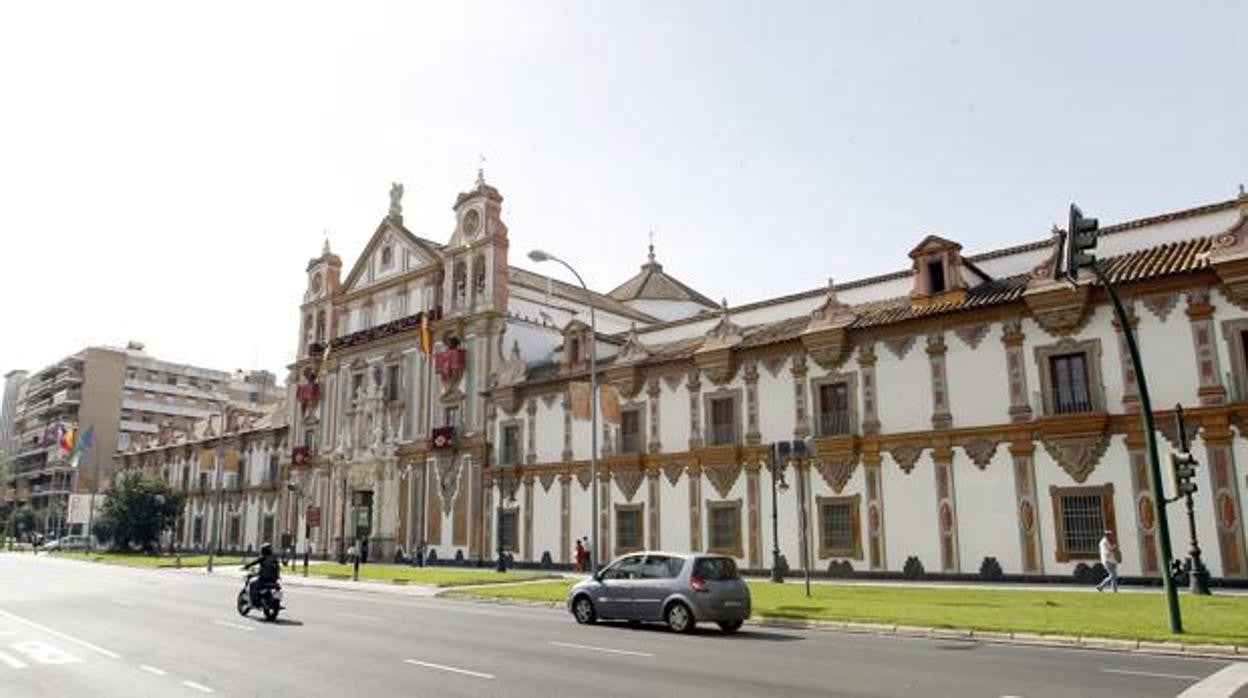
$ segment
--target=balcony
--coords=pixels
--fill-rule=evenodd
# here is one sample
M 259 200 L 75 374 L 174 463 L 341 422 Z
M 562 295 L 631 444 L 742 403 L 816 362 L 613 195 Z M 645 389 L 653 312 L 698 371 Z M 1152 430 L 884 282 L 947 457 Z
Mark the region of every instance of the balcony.
M 706 443 L 711 446 L 726 445 L 733 445 L 739 443 L 739 438 L 736 426 L 731 424 L 713 424 L 708 429 L 706 436 Z
M 1050 416 L 1086 414 L 1104 412 L 1104 408 L 1100 404 L 1099 396 L 1086 389 L 1039 391 L 1035 392 L 1036 399 L 1039 404 L 1037 414 Z
M 505 447 L 500 450 L 499 465 L 516 465 L 521 463 L 521 457 L 520 450 L 517 446 Z
M 644 446 L 641 435 L 637 433 L 621 433 L 617 441 L 617 453 L 624 454 L 632 454 L 643 453 Z
M 821 437 L 831 437 L 846 436 L 854 434 L 856 429 L 852 415 L 847 412 L 835 411 L 818 414 L 816 422 L 817 435 Z
M 81 402 L 82 397 L 82 393 L 80 389 L 75 389 L 71 388 L 60 391 L 53 396 L 52 401 L 52 405 L 71 404 L 77 404 Z

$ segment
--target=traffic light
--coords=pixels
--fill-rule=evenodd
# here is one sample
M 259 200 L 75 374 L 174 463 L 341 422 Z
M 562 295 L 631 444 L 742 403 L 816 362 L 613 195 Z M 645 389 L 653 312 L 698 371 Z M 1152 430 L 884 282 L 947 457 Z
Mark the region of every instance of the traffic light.
M 1095 257 L 1093 253 L 1096 246 L 1098 226 L 1097 219 L 1084 217 L 1081 211 L 1074 203 L 1070 205 L 1068 233 L 1066 237 L 1064 273 L 1067 279 L 1073 283 L 1077 282 L 1078 272 L 1081 268 L 1089 267 L 1095 263 Z
M 1197 463 L 1194 457 L 1188 452 L 1172 452 L 1170 454 L 1170 483 L 1173 497 L 1177 499 L 1178 497 L 1192 494 L 1196 492 L 1198 488 L 1194 480 L 1196 472 L 1195 468 Z

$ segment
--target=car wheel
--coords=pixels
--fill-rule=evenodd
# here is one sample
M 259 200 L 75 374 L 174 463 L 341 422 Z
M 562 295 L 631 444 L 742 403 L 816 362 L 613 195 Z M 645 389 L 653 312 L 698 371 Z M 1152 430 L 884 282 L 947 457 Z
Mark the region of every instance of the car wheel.
M 734 633 L 742 627 L 744 621 L 738 620 L 734 620 L 732 621 L 720 621 L 718 624 L 722 631 L 726 633 Z
M 579 624 L 594 624 L 597 619 L 596 611 L 591 600 L 586 596 L 583 595 L 576 598 L 573 604 L 573 612 L 576 619 Z
M 665 614 L 665 619 L 668 626 L 673 632 L 682 633 L 686 633 L 690 632 L 694 629 L 696 622 L 688 606 L 683 603 L 678 601 L 671 604 L 668 608 Z
M 250 608 L 247 596 L 247 592 L 245 590 L 239 592 L 237 599 L 237 609 L 239 614 L 243 616 L 248 615 Z

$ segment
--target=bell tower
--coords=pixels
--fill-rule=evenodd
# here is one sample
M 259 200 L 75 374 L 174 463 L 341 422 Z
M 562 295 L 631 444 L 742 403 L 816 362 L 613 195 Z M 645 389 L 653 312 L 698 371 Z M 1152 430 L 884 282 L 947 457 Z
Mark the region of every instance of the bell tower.
M 333 299 L 340 289 L 342 260 L 332 252 L 327 237 L 320 256 L 309 261 L 306 269 L 307 281 L 301 309 L 299 344 L 296 356 L 300 359 L 317 358 L 332 337 L 336 326 L 333 308 Z
M 503 198 L 497 189 L 485 182 L 482 170 L 478 170 L 477 178 L 473 189 L 458 196 L 453 207 L 457 224 L 445 252 L 446 258 L 444 298 L 448 300 L 446 314 L 469 315 L 491 311 L 505 314 L 507 306 L 507 267 L 508 229 L 501 219 L 501 205 Z

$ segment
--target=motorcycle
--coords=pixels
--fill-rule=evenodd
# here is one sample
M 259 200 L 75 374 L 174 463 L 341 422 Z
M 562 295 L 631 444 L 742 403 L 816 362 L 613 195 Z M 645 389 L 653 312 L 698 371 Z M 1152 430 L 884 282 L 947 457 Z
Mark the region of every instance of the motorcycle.
M 271 585 L 262 587 L 258 592 L 258 605 L 252 605 L 249 590 L 250 581 L 258 575 L 252 574 L 246 574 L 243 580 L 243 587 L 237 597 L 237 610 L 240 615 L 245 616 L 254 608 L 262 611 L 266 621 L 275 621 L 280 611 L 284 608 L 281 604 L 282 594 L 280 582 L 275 582 Z

